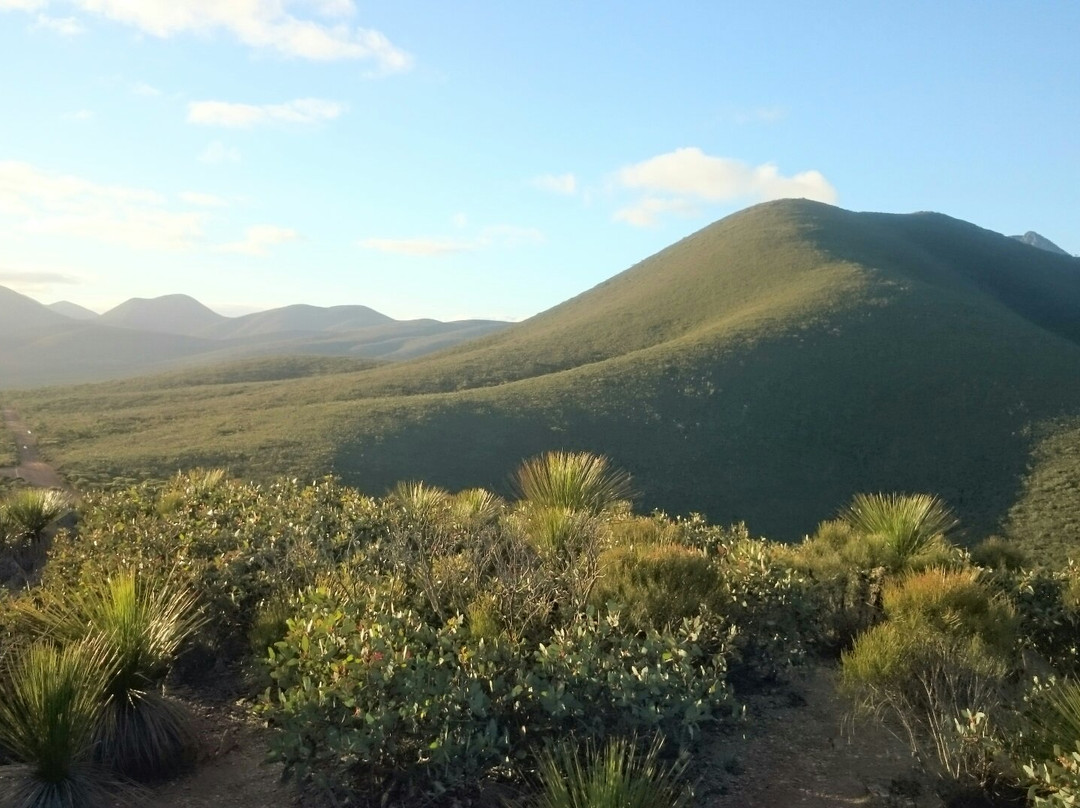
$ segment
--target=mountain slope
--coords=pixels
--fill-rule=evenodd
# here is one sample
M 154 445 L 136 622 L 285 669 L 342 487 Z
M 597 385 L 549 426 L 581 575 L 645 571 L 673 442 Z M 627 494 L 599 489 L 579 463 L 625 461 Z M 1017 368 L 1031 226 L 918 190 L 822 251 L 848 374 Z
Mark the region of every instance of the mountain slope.
M 203 335 L 208 331 L 227 322 L 228 318 L 218 314 L 190 296 L 179 294 L 173 294 L 150 299 L 142 298 L 132 298 L 102 314 L 99 320 L 105 324 L 118 327 L 147 331 L 195 336 Z
M 94 320 L 98 319 L 100 315 L 96 312 L 84 307 L 66 300 L 62 300 L 48 305 L 47 308 L 70 318 L 78 320 Z
M 1062 255 L 1070 255 L 1068 253 L 1053 242 L 1034 231 L 1027 231 L 1024 235 L 1013 235 L 1012 238 L 1018 240 L 1023 243 L 1034 247 Z
M 849 212 L 817 203 L 791 200 L 760 205 L 715 223 L 576 298 L 502 332 L 406 363 L 276 382 L 165 389 L 151 380 L 81 389 L 65 395 L 20 397 L 40 430 L 56 439 L 56 458 L 76 473 L 99 477 L 137 470 L 164 475 L 187 463 L 226 465 L 243 474 L 336 472 L 366 490 L 379 491 L 401 478 L 421 478 L 454 488 L 481 485 L 502 489 L 520 458 L 552 447 L 606 452 L 634 474 L 644 508 L 703 512 L 716 521 L 746 519 L 754 531 L 793 539 L 831 515 L 858 490 L 934 491 L 955 505 L 974 537 L 1006 525 L 1018 536 L 1030 535 L 1019 507 L 1046 460 L 1053 436 L 1080 414 L 1080 260 L 1041 251 L 941 214 L 893 215 Z M 1039 530 L 1065 529 L 1075 514 L 1068 505 Z M 1080 458 L 1062 467 L 1080 481 Z M 139 443 L 122 440 L 135 427 Z

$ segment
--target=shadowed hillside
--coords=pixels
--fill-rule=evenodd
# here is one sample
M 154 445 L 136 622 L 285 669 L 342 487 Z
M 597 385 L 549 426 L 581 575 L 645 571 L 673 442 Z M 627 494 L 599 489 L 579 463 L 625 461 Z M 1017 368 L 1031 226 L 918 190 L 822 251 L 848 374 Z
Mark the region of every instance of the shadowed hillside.
M 1080 413 L 1080 262 L 938 214 L 893 215 L 856 213 L 802 200 L 758 205 L 705 228 L 597 287 L 518 326 L 433 356 L 397 365 L 276 382 L 165 388 L 149 380 L 16 399 L 54 442 L 53 454 L 65 467 L 90 476 L 171 472 L 183 464 L 226 465 L 247 474 L 334 472 L 370 491 L 379 492 L 398 479 L 419 478 L 454 488 L 483 484 L 503 491 L 509 474 L 522 457 L 553 447 L 604 452 L 633 473 L 645 507 L 704 512 L 714 521 L 745 519 L 755 531 L 782 538 L 798 537 L 860 490 L 929 490 L 954 504 L 973 536 L 995 529 L 1025 495 L 1045 455 L 1057 427 Z M 116 436 L 138 428 L 139 446 L 122 445 Z M 1010 524 L 1019 535 L 1026 531 L 1017 516 Z M 1080 474 L 1079 460 L 1062 473 Z

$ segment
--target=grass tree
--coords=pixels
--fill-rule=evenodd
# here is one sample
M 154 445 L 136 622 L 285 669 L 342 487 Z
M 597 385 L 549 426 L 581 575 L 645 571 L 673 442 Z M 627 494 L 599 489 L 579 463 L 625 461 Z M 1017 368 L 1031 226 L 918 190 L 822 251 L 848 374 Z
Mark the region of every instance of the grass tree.
M 519 468 L 514 479 L 515 488 L 527 505 L 588 512 L 597 515 L 611 510 L 629 500 L 633 494 L 630 475 L 624 471 L 611 467 L 606 457 L 585 452 L 552 451 L 526 460 Z
M 666 767 L 658 759 L 663 740 L 658 736 L 645 753 L 640 754 L 635 739 L 614 739 L 600 750 L 590 744 L 582 752 L 571 741 L 544 752 L 539 761 L 540 794 L 533 804 L 534 808 L 681 808 L 690 804 L 690 793 L 679 781 L 685 765 Z
M 20 490 L 9 496 L 3 505 L 9 524 L 9 529 L 31 542 L 40 541 L 47 527 L 68 512 L 71 506 L 69 498 L 62 492 L 49 489 L 28 488 Z
M 936 496 L 925 494 L 857 494 L 851 503 L 841 514 L 842 519 L 858 531 L 884 542 L 894 558 L 896 566 L 902 568 L 908 561 L 942 544 L 945 534 L 959 524 L 950 508 Z
M 19 764 L 15 776 L 7 779 L 7 790 L 0 788 L 1 804 L 15 808 L 92 808 L 111 804 L 111 790 L 93 760 L 93 744 L 107 682 L 114 670 L 114 661 L 104 644 L 97 642 L 70 643 L 60 648 L 47 640 L 41 640 L 8 658 L 0 683 L 0 747 Z
M 186 766 L 193 752 L 195 740 L 186 710 L 162 693 L 163 682 L 182 643 L 202 625 L 203 620 L 195 594 L 174 580 L 138 576 L 130 570 L 86 587 L 29 615 L 43 632 L 56 639 L 75 641 L 87 637 L 105 647 L 114 662 L 104 688 L 107 699 L 94 730 L 96 759 L 127 777 L 144 781 L 167 776 Z

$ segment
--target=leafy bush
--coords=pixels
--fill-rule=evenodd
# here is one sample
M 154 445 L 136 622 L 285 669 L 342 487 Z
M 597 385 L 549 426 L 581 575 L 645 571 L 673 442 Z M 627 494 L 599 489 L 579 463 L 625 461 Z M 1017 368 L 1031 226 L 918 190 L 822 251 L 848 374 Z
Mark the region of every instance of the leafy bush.
M 285 599 L 345 559 L 361 554 L 386 534 L 386 512 L 373 500 L 325 479 L 304 487 L 293 480 L 279 480 L 264 488 L 221 477 L 217 473 L 198 471 L 176 477 L 160 491 L 151 486 L 87 495 L 82 505 L 79 535 L 61 534 L 55 541 L 41 582 L 44 590 L 56 593 L 74 591 L 126 569 L 138 569 L 164 577 L 174 575 L 199 594 L 211 620 L 202 626 L 195 639 L 222 663 L 248 653 L 248 634 L 262 604 L 278 599 Z
M 322 590 L 304 593 L 287 635 L 271 652 L 268 666 L 275 685 L 265 696 L 260 709 L 280 731 L 272 746 L 273 756 L 285 763 L 287 775 L 306 780 L 331 793 L 375 792 L 393 788 L 403 794 L 429 793 L 475 784 L 485 777 L 519 773 L 539 744 L 573 733 L 584 738 L 660 730 L 685 743 L 730 704 L 725 681 L 725 644 L 700 620 L 683 624 L 671 633 L 651 631 L 639 636 L 622 631 L 616 614 L 582 616 L 541 644 L 509 639 L 474 641 L 462 618 L 454 617 L 442 625 L 429 623 L 414 609 L 395 607 L 374 593 L 342 603 Z
M 590 743 L 582 751 L 571 741 L 547 749 L 540 755 L 538 778 L 540 796 L 531 804 L 537 808 L 682 808 L 690 803 L 690 791 L 679 781 L 685 770 L 685 763 L 665 766 L 658 760 L 663 738 L 657 735 L 643 755 L 634 739 L 612 739 L 601 749 Z

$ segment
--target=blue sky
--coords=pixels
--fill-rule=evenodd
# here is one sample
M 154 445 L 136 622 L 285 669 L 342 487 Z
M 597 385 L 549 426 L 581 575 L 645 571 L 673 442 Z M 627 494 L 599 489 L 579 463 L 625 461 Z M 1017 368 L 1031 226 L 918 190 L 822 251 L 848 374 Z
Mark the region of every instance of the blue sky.
M 48 302 L 64 298 L 101 311 L 133 297 L 185 292 L 227 315 L 299 302 L 319 305 L 364 304 L 395 317 L 523 319 L 586 289 L 718 218 L 765 199 L 804 195 L 855 210 L 936 210 L 1008 234 L 1034 229 L 1072 253 L 1080 253 L 1080 2 L 733 3 L 710 2 L 366 3 L 341 0 L 0 0 L 0 284 Z

